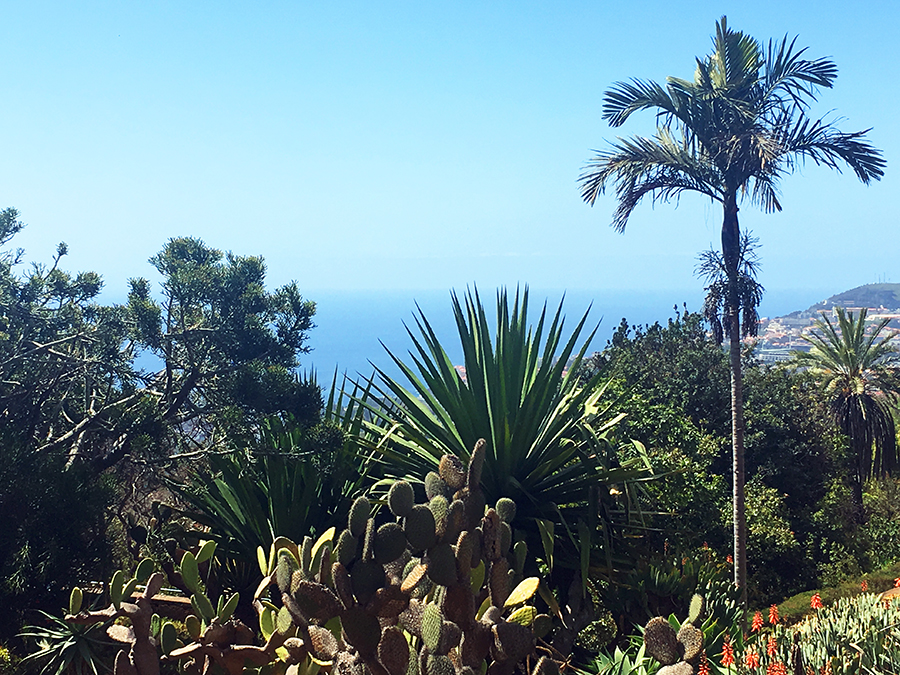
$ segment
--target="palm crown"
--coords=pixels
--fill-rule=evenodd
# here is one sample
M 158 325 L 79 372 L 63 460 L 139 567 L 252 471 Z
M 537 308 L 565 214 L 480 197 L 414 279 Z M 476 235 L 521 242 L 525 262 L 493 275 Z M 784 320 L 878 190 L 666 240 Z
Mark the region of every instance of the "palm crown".
M 693 82 L 670 76 L 665 86 L 642 80 L 616 83 L 604 96 L 603 117 L 613 126 L 621 126 L 636 110 L 657 109 L 659 121 L 655 136 L 621 139 L 607 152 L 598 152 L 580 177 L 583 198 L 592 204 L 610 181 L 615 182 L 618 204 L 612 226 L 623 231 L 632 211 L 646 194 L 665 201 L 685 191 L 696 191 L 724 204 L 741 192 L 767 211 L 779 211 L 778 180 L 806 158 L 839 171 L 839 162 L 847 163 L 864 183 L 882 177 L 885 164 L 880 152 L 862 138 L 867 131 L 844 133 L 823 119 L 813 120 L 806 115 L 809 102 L 815 100 L 818 87 L 830 88 L 838 73 L 835 64 L 827 59 L 804 60 L 805 49 L 795 50 L 795 40 L 769 43 L 766 53 L 754 38 L 728 28 L 724 16 L 717 25 L 713 54 L 698 60 Z
M 895 334 L 884 334 L 890 319 L 882 319 L 870 330 L 866 330 L 867 309 L 862 309 L 857 317 L 837 307 L 837 327 L 826 315 L 815 322 L 815 332 L 803 337 L 812 346 L 808 353 L 798 353 L 795 357 L 796 363 L 808 367 L 830 399 L 833 413 L 837 424 L 848 437 L 857 456 L 857 479 L 860 483 L 873 475 L 889 473 L 896 463 L 895 425 L 889 403 L 897 400 L 900 387 L 897 377 L 900 364 L 897 348 L 890 343 Z

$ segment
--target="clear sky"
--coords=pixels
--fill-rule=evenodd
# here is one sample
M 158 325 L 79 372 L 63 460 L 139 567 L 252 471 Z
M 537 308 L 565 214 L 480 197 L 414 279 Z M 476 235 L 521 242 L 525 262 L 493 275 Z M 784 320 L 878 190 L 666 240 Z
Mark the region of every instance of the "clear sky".
M 795 34 L 813 57 L 831 56 L 841 71 L 834 89 L 823 91 L 813 113 L 841 117 L 844 131 L 875 127 L 869 136 L 889 160 L 885 179 L 866 188 L 847 170 L 841 175 L 809 164 L 783 182 L 783 213 L 765 216 L 747 205 L 740 216 L 761 240 L 762 282 L 769 289 L 813 288 L 839 290 L 881 280 L 900 282 L 896 212 L 898 145 L 896 63 L 900 6 L 895 2 L 550 2 L 183 2 L 4 2 L 2 134 L 5 160 L 0 165 L 0 206 L 16 206 L 29 226 L 16 240 L 32 260 L 47 260 L 61 239 L 69 244 L 68 268 L 100 271 L 111 294 L 123 293 L 128 276 L 153 276 L 147 261 L 172 236 L 193 235 L 220 249 L 265 256 L 273 285 L 294 279 L 313 297 L 321 289 L 446 289 L 476 282 L 483 289 L 524 282 L 538 288 L 609 289 L 695 288 L 695 254 L 718 241 L 721 209 L 699 198 L 684 198 L 679 205 L 640 206 L 624 236 L 609 229 L 614 200 L 606 195 L 591 209 L 580 200 L 576 179 L 584 163 L 616 133 L 600 119 L 602 92 L 618 79 L 692 77 L 695 57 L 708 53 L 716 20 L 724 13 L 732 26 L 763 40 Z M 637 115 L 626 133 L 652 133 L 654 118 Z

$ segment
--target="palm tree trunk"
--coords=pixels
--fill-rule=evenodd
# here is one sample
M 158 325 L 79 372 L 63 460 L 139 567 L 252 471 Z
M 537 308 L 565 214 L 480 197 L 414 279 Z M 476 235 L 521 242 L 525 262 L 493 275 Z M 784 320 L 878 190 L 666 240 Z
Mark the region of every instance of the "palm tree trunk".
M 722 248 L 728 282 L 728 290 L 726 311 L 729 330 L 731 385 L 733 472 L 733 493 L 734 583 L 741 591 L 741 600 L 745 614 L 747 607 L 747 575 L 745 494 L 744 431 L 741 349 L 740 311 L 738 291 L 738 278 L 740 259 L 740 233 L 737 213 L 736 192 L 730 192 L 724 200 L 724 217 L 722 233 Z

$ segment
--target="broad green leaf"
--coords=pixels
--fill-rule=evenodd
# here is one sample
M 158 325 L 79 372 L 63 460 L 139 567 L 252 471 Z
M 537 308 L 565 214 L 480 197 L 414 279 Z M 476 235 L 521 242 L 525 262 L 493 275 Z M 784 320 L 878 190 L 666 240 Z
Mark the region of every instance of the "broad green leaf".
M 554 564 L 554 534 L 555 526 L 553 522 L 548 520 L 538 519 L 537 523 L 545 556 L 546 561 L 550 571 L 552 572 Z

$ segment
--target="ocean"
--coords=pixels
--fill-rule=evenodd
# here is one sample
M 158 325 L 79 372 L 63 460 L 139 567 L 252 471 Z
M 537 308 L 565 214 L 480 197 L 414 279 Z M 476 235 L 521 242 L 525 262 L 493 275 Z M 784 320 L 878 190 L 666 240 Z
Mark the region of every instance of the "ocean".
M 452 310 L 450 291 L 323 291 L 306 293 L 306 297 L 316 302 L 315 328 L 310 332 L 308 343 L 311 352 L 301 356 L 301 370 L 315 373 L 319 383 L 327 386 L 335 372 L 355 379 L 369 377 L 377 366 L 396 379 L 401 373 L 388 354 L 386 349 L 407 363 L 411 363 L 408 352 L 414 347 L 404 324 L 418 336 L 415 320 L 418 305 L 454 363 L 461 364 L 462 356 Z M 699 285 L 697 289 L 645 291 L 578 290 L 565 292 L 563 312 L 566 318 L 564 336 L 568 336 L 583 314 L 590 308 L 584 338 L 597 325 L 597 331 L 588 352 L 602 350 L 623 318 L 631 325 L 650 325 L 656 322 L 664 323 L 675 316 L 675 305 L 681 311 L 686 303 L 689 311 L 698 311 L 702 308 L 703 290 Z M 766 292 L 760 308 L 760 317 L 782 316 L 820 301 L 838 291 L 817 289 L 785 289 Z M 529 323 L 536 323 L 542 304 L 547 301 L 548 313 L 554 312 L 563 295 L 562 291 L 530 288 Z M 495 315 L 495 290 L 478 289 L 490 319 Z M 462 297 L 464 289 L 456 291 Z

